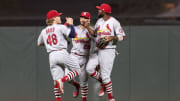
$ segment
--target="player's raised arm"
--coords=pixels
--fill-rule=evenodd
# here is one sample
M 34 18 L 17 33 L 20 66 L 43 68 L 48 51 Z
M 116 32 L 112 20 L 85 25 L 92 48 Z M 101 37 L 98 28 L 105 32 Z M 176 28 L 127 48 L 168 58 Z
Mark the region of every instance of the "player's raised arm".
M 90 27 L 90 21 L 86 21 L 84 24 L 84 27 L 87 28 L 87 29 L 92 36 L 96 37 L 95 30 L 94 29 Z
M 71 38 L 75 38 L 75 31 L 73 23 L 73 19 L 69 17 L 66 17 L 66 24 L 67 24 L 64 29 L 63 32 L 66 36 Z M 68 24 L 68 28 L 67 26 Z

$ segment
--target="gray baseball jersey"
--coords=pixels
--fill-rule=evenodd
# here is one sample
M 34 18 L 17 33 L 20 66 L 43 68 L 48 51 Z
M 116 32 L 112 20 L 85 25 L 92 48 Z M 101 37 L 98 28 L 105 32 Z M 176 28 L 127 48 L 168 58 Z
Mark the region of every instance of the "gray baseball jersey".
M 113 17 L 108 17 L 110 18 L 105 21 L 103 18 L 98 19 L 97 23 L 95 24 L 95 28 L 97 31 L 97 39 L 107 36 L 115 36 L 115 35 L 119 37 L 124 36 L 125 36 L 125 34 L 119 22 Z M 114 46 L 112 41 L 105 47 L 108 48 L 116 48 L 116 46 L 115 44 Z
M 77 26 L 75 26 L 76 35 L 75 38 L 72 39 L 72 43 L 73 47 L 72 46 L 71 52 L 80 54 L 81 55 L 88 55 L 89 54 L 90 46 L 90 42 L 91 40 L 90 35 L 87 29 L 83 29 L 79 26 L 81 25 Z
M 79 75 L 80 71 L 80 67 L 78 63 L 77 65 L 77 62 L 75 62 L 67 51 L 67 42 L 66 38 L 69 37 L 70 32 L 70 28 L 67 27 L 63 25 L 59 24 L 55 24 L 48 26 L 42 30 L 42 31 L 38 39 L 38 43 L 44 43 L 45 47 L 46 47 L 47 51 L 49 54 L 49 60 L 50 68 L 53 79 L 53 80 L 57 80 L 63 77 L 64 75 L 64 68 L 66 67 L 70 70 L 74 71 L 75 69 L 78 73 Z
M 44 43 L 47 50 L 47 52 L 49 52 L 60 49 L 66 49 L 67 47 L 67 41 L 65 37 L 68 37 L 70 32 L 70 29 L 67 27 L 63 25 L 59 24 L 54 24 L 50 26 L 48 26 L 42 30 L 42 31 L 38 39 L 38 43 L 42 43 L 40 44 Z

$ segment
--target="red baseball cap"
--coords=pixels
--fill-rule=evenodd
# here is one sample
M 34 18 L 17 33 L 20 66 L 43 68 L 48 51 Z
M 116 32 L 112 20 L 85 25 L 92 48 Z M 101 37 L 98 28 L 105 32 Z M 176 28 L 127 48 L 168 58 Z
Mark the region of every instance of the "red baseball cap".
M 89 12 L 82 12 L 80 16 L 81 17 L 85 17 L 89 19 L 90 19 L 91 16 Z
M 104 3 L 99 6 L 96 6 L 96 8 L 98 8 L 100 10 L 104 11 L 106 13 L 111 13 L 111 6 L 108 4 Z
M 46 18 L 49 19 L 50 19 L 54 17 L 62 15 L 62 13 L 59 13 L 55 10 L 51 10 L 47 13 Z

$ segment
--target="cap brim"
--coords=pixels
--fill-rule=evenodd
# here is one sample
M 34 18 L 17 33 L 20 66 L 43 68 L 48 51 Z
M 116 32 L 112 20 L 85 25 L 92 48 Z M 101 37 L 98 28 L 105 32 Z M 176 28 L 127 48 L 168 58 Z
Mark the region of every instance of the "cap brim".
M 100 6 L 96 6 L 97 9 L 101 10 L 101 7 Z
M 91 19 L 90 18 L 83 16 L 79 16 L 82 17 L 83 17 L 87 19 Z
M 59 16 L 63 14 L 64 13 L 58 13 Z

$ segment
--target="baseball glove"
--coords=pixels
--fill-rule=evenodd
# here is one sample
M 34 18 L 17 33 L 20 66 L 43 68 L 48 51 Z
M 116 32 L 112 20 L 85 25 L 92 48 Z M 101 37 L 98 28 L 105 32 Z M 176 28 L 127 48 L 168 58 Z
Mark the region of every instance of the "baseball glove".
M 96 45 L 99 49 L 103 49 L 108 45 L 109 41 L 104 37 L 102 38 L 101 38 L 97 41 Z

